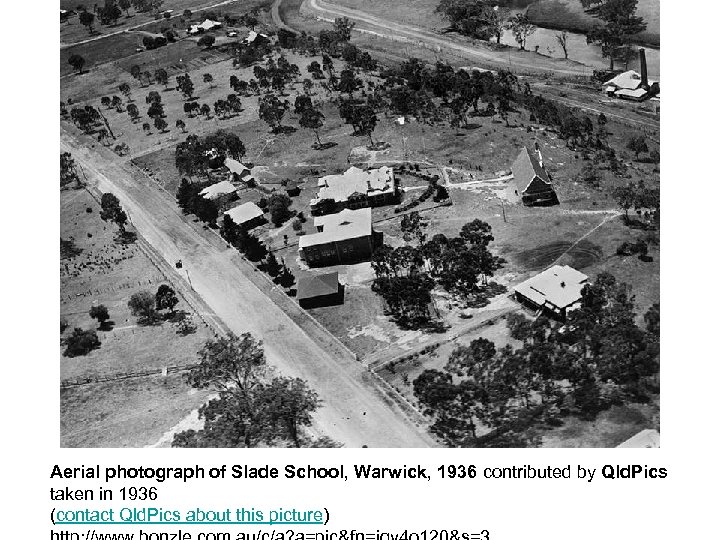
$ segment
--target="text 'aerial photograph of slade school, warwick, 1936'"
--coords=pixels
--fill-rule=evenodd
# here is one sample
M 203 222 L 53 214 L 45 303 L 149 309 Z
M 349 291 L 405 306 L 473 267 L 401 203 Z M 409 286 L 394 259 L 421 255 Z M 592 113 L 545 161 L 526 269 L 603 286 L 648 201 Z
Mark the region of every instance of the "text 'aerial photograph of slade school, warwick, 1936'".
M 660 446 L 660 0 L 227 0 L 104 0 L 89 4 L 60 0 L 60 446 L 130 448 L 308 447 L 313 448 L 651 448 Z

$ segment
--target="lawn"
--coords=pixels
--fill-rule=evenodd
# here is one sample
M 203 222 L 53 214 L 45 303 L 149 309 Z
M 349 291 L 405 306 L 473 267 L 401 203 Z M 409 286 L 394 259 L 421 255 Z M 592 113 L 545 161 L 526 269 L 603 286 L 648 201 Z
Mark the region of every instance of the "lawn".
M 65 337 L 76 327 L 97 329 L 97 321 L 90 318 L 88 312 L 91 306 L 101 304 L 109 308 L 110 320 L 104 329 L 97 331 L 102 346 L 83 357 L 60 357 L 60 376 L 62 381 L 95 380 L 127 373 L 159 370 L 165 366 L 184 366 L 197 362 L 197 352 L 213 333 L 181 298 L 175 310 L 189 313 L 197 326 L 197 332 L 184 336 L 178 335 L 173 324 L 167 320 L 148 326 L 139 325 L 136 317 L 130 314 L 126 303 L 133 293 L 144 290 L 154 293 L 159 285 L 167 282 L 136 243 L 127 245 L 115 242 L 116 227 L 101 220 L 99 206 L 86 190 L 66 190 L 61 193 L 61 239 L 73 238 L 80 252 L 72 258 L 61 259 L 60 313 L 68 324 Z M 73 387 L 61 391 L 62 446 L 136 446 L 152 442 L 153 437 L 170 427 L 197 404 L 197 398 L 189 399 L 179 380 L 169 379 L 159 387 L 149 379 L 134 379 Z
M 62 388 L 60 393 L 61 426 L 60 447 L 117 447 L 136 448 L 154 444 L 170 429 L 205 402 L 208 396 L 208 391 L 195 391 L 186 384 L 181 374 L 171 374 L 166 377 L 157 376 L 127 379 L 118 381 Z

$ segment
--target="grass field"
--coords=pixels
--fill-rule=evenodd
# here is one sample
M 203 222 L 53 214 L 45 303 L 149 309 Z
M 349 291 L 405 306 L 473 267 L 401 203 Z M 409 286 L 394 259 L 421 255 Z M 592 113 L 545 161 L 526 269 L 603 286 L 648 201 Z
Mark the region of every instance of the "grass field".
M 171 428 L 206 401 L 208 391 L 194 391 L 185 383 L 180 374 L 172 374 L 167 377 L 148 377 L 64 388 L 60 390 L 61 430 L 60 447 L 119 447 L 136 448 L 154 444 Z
M 330 2 L 366 12 L 382 18 L 420 27 L 440 31 L 448 28 L 448 22 L 435 11 L 440 0 L 404 0 L 400 2 L 387 2 L 380 0 L 330 0 Z M 540 26 L 579 31 L 585 31 L 595 23 L 595 19 L 585 13 L 579 0 L 511 0 L 505 3 L 512 9 L 527 9 L 527 13 L 532 22 Z M 644 18 L 649 28 L 638 37 L 652 44 L 659 44 L 660 27 L 659 22 L 660 0 L 639 0 L 637 14 Z
M 138 325 L 137 319 L 129 313 L 127 302 L 132 294 L 141 290 L 153 292 L 166 280 L 136 244 L 124 245 L 115 242 L 116 227 L 99 220 L 99 204 L 84 190 L 66 190 L 61 193 L 61 239 L 73 238 L 81 252 L 74 257 L 60 260 L 61 286 L 61 317 L 67 321 L 66 336 L 76 327 L 97 329 L 97 322 L 89 317 L 88 311 L 92 305 L 103 304 L 109 309 L 110 320 L 105 329 L 97 331 L 102 346 L 87 355 L 73 358 L 60 357 L 60 376 L 63 381 L 91 380 L 171 366 L 184 366 L 197 361 L 197 352 L 212 333 L 182 299 L 175 310 L 188 312 L 198 327 L 195 333 L 185 336 L 178 335 L 172 323 L 165 321 L 149 326 Z M 66 446 L 135 446 L 139 438 L 153 437 L 153 431 L 145 429 L 149 423 L 157 430 L 170 428 L 174 423 L 172 417 L 164 415 L 153 417 L 154 409 L 177 410 L 178 415 L 191 411 L 186 393 L 179 383 L 164 383 L 159 392 L 164 396 L 154 405 L 155 398 L 142 392 L 153 384 L 135 379 L 121 382 L 84 385 L 61 391 L 62 441 Z M 124 424 L 122 428 L 111 428 L 116 421 Z

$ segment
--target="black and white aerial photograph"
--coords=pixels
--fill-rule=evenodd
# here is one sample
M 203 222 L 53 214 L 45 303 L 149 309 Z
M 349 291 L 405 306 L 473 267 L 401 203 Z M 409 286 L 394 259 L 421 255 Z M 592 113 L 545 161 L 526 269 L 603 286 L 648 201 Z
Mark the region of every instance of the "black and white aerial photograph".
M 60 448 L 660 448 L 660 0 L 91 0 L 60 0 L 60 299 L 59 396 Z

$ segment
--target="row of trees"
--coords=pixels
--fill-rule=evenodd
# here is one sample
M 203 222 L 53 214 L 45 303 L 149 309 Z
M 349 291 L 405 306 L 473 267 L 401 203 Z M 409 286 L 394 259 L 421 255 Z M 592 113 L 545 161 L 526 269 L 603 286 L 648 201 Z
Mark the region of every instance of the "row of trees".
M 199 389 L 209 388 L 218 393 L 218 397 L 211 400 L 199 409 L 199 415 L 205 423 L 201 430 L 187 430 L 175 435 L 172 447 L 255 447 L 260 445 L 305 447 L 326 446 L 337 446 L 327 438 L 312 442 L 303 432 L 303 428 L 311 424 L 313 414 L 321 404 L 319 397 L 302 379 L 278 376 L 268 367 L 261 343 L 253 339 L 248 333 L 237 336 L 231 335 L 207 341 L 199 354 L 200 362 L 190 370 L 186 378 L 189 385 Z
M 417 328 L 430 322 L 431 291 L 437 285 L 466 302 L 475 303 L 482 300 L 489 284 L 488 280 L 505 262 L 490 252 L 489 245 L 494 239 L 490 225 L 477 219 L 462 226 L 459 237 L 449 238 L 442 234 L 435 235 L 428 241 L 424 232 L 424 224 L 417 211 L 402 216 L 401 229 L 408 244 L 394 249 L 385 245 L 374 251 L 371 264 L 376 276 L 371 289 L 382 296 L 386 304 L 387 309 L 401 326 Z
M 580 308 L 569 314 L 567 324 L 561 325 L 543 317 L 530 321 L 520 314 L 508 319 L 512 335 L 523 343 L 518 349 L 508 346 L 498 350 L 492 342 L 482 338 L 454 350 L 443 370 L 425 369 L 413 383 L 414 393 L 433 425 L 431 429 L 449 445 L 470 447 L 535 446 L 538 442 L 539 428 L 558 424 L 563 416 L 575 415 L 588 420 L 609 406 L 634 401 L 644 401 L 658 391 L 656 376 L 659 368 L 659 305 L 653 306 L 645 316 L 645 330 L 635 323 L 634 302 L 629 286 L 617 282 L 611 274 L 603 273 L 583 288 Z
M 121 16 L 123 11 L 129 16 L 129 10 L 132 6 L 137 12 L 141 12 L 157 11 L 163 5 L 163 0 L 105 0 L 104 5 L 100 6 L 96 4 L 94 13 L 89 11 L 81 4 L 76 8 L 79 12 L 79 20 L 81 24 L 87 28 L 91 35 L 94 31 L 94 25 L 97 15 L 97 19 L 103 25 L 115 25 Z

